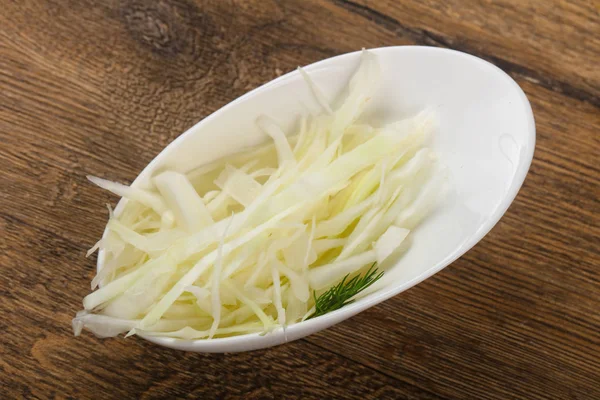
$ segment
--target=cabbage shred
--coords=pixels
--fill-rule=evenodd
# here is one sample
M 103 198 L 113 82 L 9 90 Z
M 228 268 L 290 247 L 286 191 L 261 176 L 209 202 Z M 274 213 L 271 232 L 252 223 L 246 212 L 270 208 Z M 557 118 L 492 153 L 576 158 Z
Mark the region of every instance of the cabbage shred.
M 332 304 L 331 294 L 341 292 L 345 282 L 359 283 L 354 289 L 360 289 L 365 281 L 359 276 L 368 270 L 369 280 L 374 277 L 371 267 L 375 262 L 380 266 L 399 250 L 412 229 L 432 210 L 440 191 L 439 166 L 427 143 L 434 129 L 434 118 L 430 112 L 422 112 L 410 118 L 377 127 L 358 120 L 378 86 L 381 75 L 377 57 L 363 50 L 359 67 L 349 83 L 347 92 L 334 108 L 304 70 L 300 71 L 323 110 L 322 115 L 301 117 L 298 132 L 287 136 L 274 120 L 266 116 L 259 117 L 257 123 L 271 142 L 196 168 L 186 174 L 166 170 L 153 178 L 154 189 L 140 189 L 93 177 L 90 181 L 128 200 L 119 216 L 110 213 L 106 236 L 90 250 L 103 249 L 106 261 L 92 282 L 92 289 L 99 287 L 84 299 L 84 308 L 72 321 L 77 336 L 85 328 L 100 337 L 111 337 L 124 333 L 171 337 L 183 339 L 207 339 L 259 332 L 267 332 L 323 314 L 328 308 L 318 301 L 321 294 Z M 348 290 L 340 307 L 352 301 L 359 291 Z

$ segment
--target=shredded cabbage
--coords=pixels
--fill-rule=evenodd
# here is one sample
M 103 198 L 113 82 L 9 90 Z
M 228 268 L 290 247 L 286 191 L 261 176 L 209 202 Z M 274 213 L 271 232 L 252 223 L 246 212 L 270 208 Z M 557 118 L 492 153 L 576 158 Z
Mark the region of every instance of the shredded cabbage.
M 92 282 L 93 292 L 84 298 L 84 311 L 79 312 L 73 321 L 74 332 L 78 336 L 84 328 L 103 338 L 124 333 L 190 339 L 207 339 L 258 332 L 266 333 L 305 320 L 315 310 L 315 297 L 347 276 L 355 276 L 376 263 L 380 264 L 406 247 L 408 234 L 434 209 L 445 182 L 436 158 L 426 145 L 435 127 L 432 113 L 427 111 L 380 127 L 359 120 L 368 102 L 376 93 L 381 74 L 376 55 L 363 50 L 359 67 L 350 81 L 345 96 L 333 106 L 304 70 L 298 69 L 324 113 L 300 118 L 297 132 L 287 136 L 272 117 L 260 116 L 256 122 L 271 140 L 267 143 L 192 169 L 186 173 L 165 171 L 153 177 L 151 189 L 140 189 L 90 176 L 92 183 L 128 200 L 119 216 L 110 209 L 106 235 L 91 248 L 88 255 L 99 249 L 105 253 L 104 264 Z

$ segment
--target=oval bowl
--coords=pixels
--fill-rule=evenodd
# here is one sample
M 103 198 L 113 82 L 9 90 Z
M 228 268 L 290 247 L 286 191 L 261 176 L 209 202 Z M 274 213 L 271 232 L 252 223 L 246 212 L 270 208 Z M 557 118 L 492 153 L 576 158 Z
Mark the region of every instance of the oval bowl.
M 427 107 L 435 109 L 440 125 L 432 141 L 432 146 L 448 169 L 451 191 L 440 207 L 413 232 L 411 246 L 387 271 L 369 294 L 337 311 L 266 334 L 251 334 L 207 340 L 187 340 L 140 335 L 153 343 L 176 349 L 199 352 L 237 352 L 269 347 L 298 339 L 327 328 L 406 290 L 441 270 L 466 252 L 485 236 L 500 219 L 514 199 L 524 180 L 532 160 L 535 144 L 535 127 L 533 114 L 526 96 L 514 80 L 497 67 L 481 59 L 458 51 L 419 46 L 372 48 L 381 65 L 382 83 L 363 117 L 382 123 L 400 119 Z M 274 118 L 289 132 L 298 114 L 309 108 L 316 111 L 318 106 L 298 71 L 292 71 L 240 97 L 193 126 L 170 144 L 141 172 L 132 185 L 138 187 L 148 187 L 152 176 L 160 170 L 169 169 L 185 172 L 195 167 L 246 147 L 265 141 L 267 137 L 256 127 L 255 120 L 259 115 L 266 114 Z M 304 68 L 331 101 L 342 90 L 359 63 L 360 51 L 330 58 L 310 65 Z M 101 251 L 98 258 L 98 270 L 103 266 L 104 255 Z M 123 208 L 125 200 L 121 200 L 115 211 L 117 215 Z

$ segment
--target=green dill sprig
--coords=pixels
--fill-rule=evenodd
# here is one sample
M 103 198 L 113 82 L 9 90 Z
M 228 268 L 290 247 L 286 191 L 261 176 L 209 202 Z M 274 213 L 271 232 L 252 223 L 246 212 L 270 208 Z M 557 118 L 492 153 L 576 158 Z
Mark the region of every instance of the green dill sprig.
M 347 281 L 349 274 L 344 277 L 341 282 L 327 290 L 317 298 L 314 290 L 313 295 L 315 302 L 315 312 L 305 319 L 309 319 L 320 316 L 341 308 L 354 301 L 353 297 L 357 294 L 371 285 L 383 276 L 383 271 L 377 273 L 376 263 L 374 263 L 364 275 L 358 275 Z

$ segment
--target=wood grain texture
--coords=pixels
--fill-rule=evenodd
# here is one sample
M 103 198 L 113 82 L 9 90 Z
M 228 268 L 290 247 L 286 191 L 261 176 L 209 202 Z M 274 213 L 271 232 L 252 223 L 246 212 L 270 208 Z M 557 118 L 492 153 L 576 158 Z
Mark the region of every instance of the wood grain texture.
M 521 75 L 535 83 L 576 98 L 600 105 L 600 72 L 598 68 L 600 45 L 600 10 L 597 2 L 589 1 L 503 0 L 499 1 L 481 0 L 452 0 L 448 1 L 428 0 L 417 2 L 406 2 L 390 0 L 333 0 L 340 6 L 398 34 L 409 37 L 419 44 L 447 47 L 468 52 L 493 62 L 508 72 Z
M 27 0 L 2 4 L 0 27 L 0 398 L 223 398 L 596 399 L 600 398 L 600 169 L 597 158 L 600 153 L 600 78 L 597 67 L 600 54 L 598 8 L 587 1 L 344 1 L 147 1 L 129 0 L 97 2 Z M 87 172 L 129 182 L 169 142 L 194 123 L 249 90 L 301 65 L 360 48 L 402 44 L 427 44 L 469 51 L 492 61 L 509 72 L 526 91 L 534 110 L 538 133 L 535 159 L 523 188 L 504 218 L 481 243 L 441 273 L 412 289 L 329 330 L 278 348 L 245 354 L 223 355 L 187 354 L 157 347 L 138 339 L 99 340 L 89 335 L 72 338 L 70 320 L 88 289 L 96 260 L 83 258 L 85 251 L 102 232 L 106 217 L 102 204 L 116 200 L 85 182 Z

